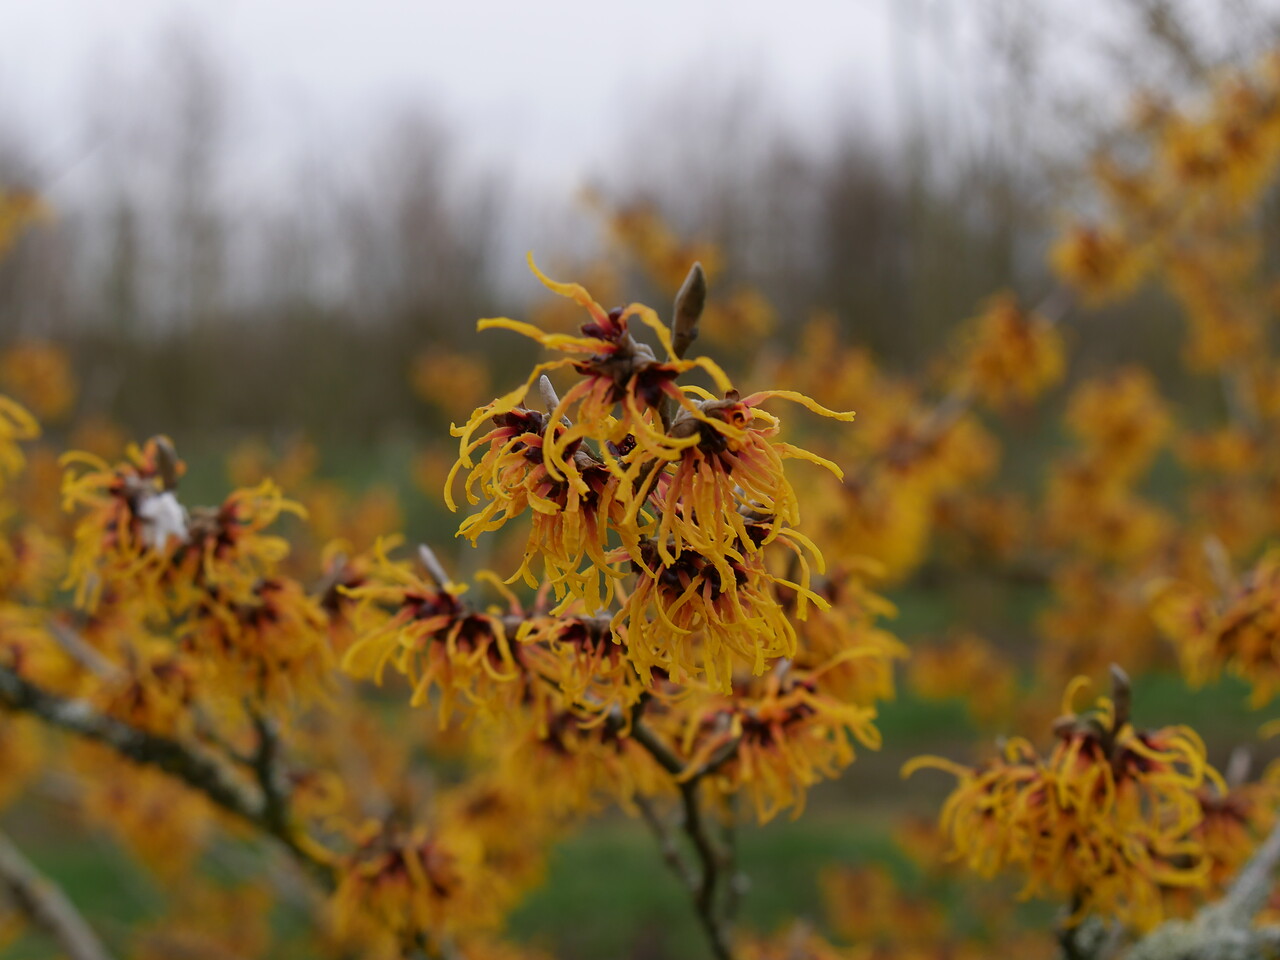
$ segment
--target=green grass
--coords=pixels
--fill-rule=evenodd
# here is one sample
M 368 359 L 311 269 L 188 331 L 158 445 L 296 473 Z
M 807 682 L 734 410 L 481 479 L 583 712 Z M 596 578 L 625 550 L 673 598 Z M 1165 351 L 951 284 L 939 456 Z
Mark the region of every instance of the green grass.
M 616 818 L 593 822 L 562 842 L 552 854 L 547 880 L 512 916 L 509 933 L 516 939 L 545 945 L 559 956 L 596 960 L 644 955 L 679 960 L 706 957 L 706 950 L 687 895 L 660 856 L 653 839 L 640 823 Z M 740 831 L 739 863 L 750 881 L 739 906 L 742 923 L 756 930 L 771 931 L 798 917 L 821 923 L 823 911 L 817 882 L 822 869 L 833 866 L 885 861 L 905 870 L 903 859 L 890 838 L 891 819 L 887 812 L 824 811 L 798 821 L 784 820 Z

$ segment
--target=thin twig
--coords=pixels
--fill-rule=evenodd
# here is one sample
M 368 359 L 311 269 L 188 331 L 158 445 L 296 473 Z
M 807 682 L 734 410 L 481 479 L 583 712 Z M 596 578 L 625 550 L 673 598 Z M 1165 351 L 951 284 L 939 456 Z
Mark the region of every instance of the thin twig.
M 292 827 L 289 815 L 289 794 L 280 765 L 280 742 L 278 729 L 274 720 L 249 705 L 248 712 L 258 737 L 258 743 L 253 760 L 253 766 L 263 799 L 262 816 L 273 832 L 279 835 L 292 835 Z
M 70 960 L 111 960 L 111 956 L 83 916 L 58 885 L 39 871 L 21 852 L 4 833 L 0 831 L 0 887 L 31 923 L 51 936 Z
M 52 617 L 48 622 L 49 633 L 59 647 L 82 667 L 102 680 L 115 682 L 121 680 L 125 675 L 124 671 L 85 640 L 78 632 L 62 621 Z
M 723 915 L 726 920 L 731 922 L 736 916 L 743 896 L 749 886 L 748 876 L 738 869 L 737 816 L 737 795 L 731 795 L 727 800 L 729 808 L 723 831 L 723 848 L 725 852 L 725 869 L 728 879 L 725 888 Z
M 49 633 L 59 647 L 83 668 L 107 684 L 123 684 L 129 677 L 128 671 L 106 657 L 84 638 L 75 628 L 57 618 L 51 618 L 48 622 Z M 226 754 L 228 758 L 243 765 L 252 765 L 252 760 L 243 756 L 234 747 L 219 736 L 209 718 L 199 705 L 194 705 L 192 709 L 196 735 Z
M 432 579 L 439 590 L 446 591 L 451 582 L 446 571 L 433 550 L 425 544 L 419 544 L 418 551 L 420 561 L 428 575 Z
M 641 699 L 633 710 L 631 721 L 631 737 L 651 755 L 666 772 L 677 778 L 684 774 L 685 764 L 640 717 L 646 701 Z
M 664 821 L 649 799 L 643 796 L 637 796 L 633 800 L 657 841 L 664 860 L 680 880 L 692 893 L 696 894 L 700 880 L 693 868 L 685 859 L 668 824 Z
M 717 909 L 717 893 L 730 858 L 711 833 L 700 802 L 700 784 L 703 778 L 713 771 L 711 761 L 692 775 L 686 775 L 685 765 L 677 754 L 643 721 L 642 716 L 647 700 L 640 700 L 632 711 L 630 729 L 632 739 L 647 751 L 662 768 L 676 780 L 681 802 L 681 828 L 696 854 L 697 867 L 690 889 L 693 897 L 695 913 L 706 935 L 717 960 L 732 960 L 727 924 Z M 713 759 L 717 767 L 727 761 L 730 753 Z

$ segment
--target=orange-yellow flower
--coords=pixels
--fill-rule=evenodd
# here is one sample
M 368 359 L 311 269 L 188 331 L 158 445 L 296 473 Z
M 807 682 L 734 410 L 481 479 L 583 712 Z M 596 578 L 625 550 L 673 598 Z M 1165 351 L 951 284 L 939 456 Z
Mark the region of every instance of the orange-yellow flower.
M 69 413 L 76 400 L 77 386 L 66 352 L 55 344 L 39 341 L 22 341 L 0 352 L 0 386 L 30 408 L 42 421 L 51 422 L 59 420 Z
M 1051 261 L 1057 273 L 1079 290 L 1090 303 L 1099 303 L 1132 292 L 1148 270 L 1150 257 L 1133 239 L 1116 227 L 1075 225 L 1065 232 L 1052 250 Z
M 455 464 L 446 486 L 446 503 L 455 510 L 452 488 L 455 475 L 476 449 L 487 448 L 468 475 L 464 490 L 470 504 L 479 504 L 482 496 L 488 501 L 481 511 L 466 518 L 457 532 L 474 543 L 480 535 L 496 530 L 531 509 L 530 531 L 522 565 L 509 580 L 523 578 L 531 588 L 539 585 L 531 567 L 535 557 L 543 558 L 547 577 L 558 597 L 571 593 L 594 611 L 609 604 L 616 573 L 605 558 L 609 535 L 608 520 L 621 520 L 622 506 L 617 500 L 621 479 L 578 443 L 559 475 L 554 474 L 546 461 L 548 438 L 566 430 L 546 415 L 521 406 L 491 416 L 495 428 L 472 442 L 465 432 L 463 457 Z
M 824 416 L 850 421 L 854 414 L 830 411 L 805 396 L 789 391 L 765 391 L 741 398 L 731 390 L 720 400 L 704 394 L 705 399 L 681 410 L 671 424 L 670 435 L 696 441 L 682 449 L 671 473 L 659 469 L 649 475 L 660 519 L 655 540 L 660 558 L 669 564 L 686 548 L 710 558 L 727 574 L 729 560 L 742 558 L 743 551 L 753 552 L 771 542 L 783 530 L 799 522 L 799 501 L 784 472 L 784 458 L 804 459 L 822 465 L 840 478 L 844 475 L 833 462 L 795 446 L 775 441 L 779 428 L 778 418 L 758 408 L 761 403 L 775 397 L 793 400 Z M 770 518 L 767 526 L 747 530 L 752 516 Z
M 1109 699 L 1101 697 L 1094 711 L 1078 715 L 1071 711 L 1070 703 L 1082 680 L 1071 683 L 1063 702 L 1067 713 L 1056 725 L 1058 740 L 1049 757 L 1042 760 L 1028 741 L 1013 738 L 995 758 L 973 769 L 934 757 L 919 757 L 904 768 L 904 775 L 930 765 L 953 773 L 960 781 L 941 811 L 942 829 L 949 837 L 953 855 L 987 878 L 1012 867 L 1025 877 L 1024 896 L 1054 894 L 1072 902 L 1072 923 L 1094 912 L 1117 918 L 1139 930 L 1148 930 L 1163 919 L 1162 891 L 1171 886 L 1203 887 L 1209 878 L 1209 858 L 1196 833 L 1204 817 L 1198 794 L 1209 783 L 1222 788 L 1222 780 L 1206 762 L 1203 742 L 1186 727 L 1173 727 L 1147 733 L 1137 732 Z
M 1175 580 L 1156 581 L 1149 589 L 1153 617 L 1160 628 L 1175 644 L 1184 673 L 1191 684 L 1199 686 L 1217 678 L 1224 670 L 1251 684 L 1251 704 L 1257 708 L 1269 702 L 1280 688 L 1280 549 L 1268 552 L 1228 596 L 1216 599 L 1192 584 Z
M 809 786 L 835 777 L 856 758 L 856 744 L 874 750 L 882 744 L 874 707 L 851 704 L 821 689 L 819 672 L 779 671 L 769 674 L 757 696 L 710 699 L 702 709 L 692 715 L 683 736 L 685 753 L 690 756 L 685 777 L 710 768 L 711 786 L 727 795 L 741 793 L 749 799 L 761 824 L 790 807 L 794 818 L 802 814 Z
M 1062 336 L 1045 317 L 1022 310 L 1012 294 L 1006 293 L 992 298 L 978 317 L 973 320 L 964 365 L 964 374 L 984 403 L 998 410 L 1005 409 L 1016 403 L 1029 403 L 1062 378 L 1064 367 Z
M 795 654 L 796 633 L 789 610 L 783 608 L 774 592 L 775 583 L 799 592 L 802 602 L 824 607 L 828 601 L 804 587 L 770 573 L 760 555 L 743 550 L 743 559 L 726 562 L 720 557 L 711 558 L 687 549 L 665 564 L 651 540 L 641 544 L 641 562 L 634 565 L 639 576 L 631 593 L 614 618 L 614 632 L 619 635 L 626 627 L 627 647 L 633 664 L 647 682 L 654 668 L 660 668 L 678 683 L 704 682 L 715 690 L 729 690 L 735 657 L 743 659 L 757 675 L 764 672 L 766 660 Z
M 590 318 L 578 336 L 546 333 L 533 325 L 505 318 L 482 319 L 477 325 L 480 330 L 499 328 L 512 330 L 567 356 L 537 365 L 524 384 L 490 404 L 477 410 L 466 427 L 453 431 L 463 437 L 461 460 L 466 467 L 472 466 L 466 442 L 480 422 L 512 411 L 522 402 L 530 386 L 541 376 L 553 370 L 571 367 L 581 378 L 548 413 L 553 424 L 572 415 L 570 427 L 549 437 L 542 452 L 551 477 L 565 478 L 583 495 L 586 487 L 566 464 L 583 439 L 595 441 L 604 460 L 617 460 L 619 455 L 606 456 L 610 442 L 618 449 L 630 435 L 635 453 L 626 458 L 632 462 L 639 457 L 673 460 L 681 448 L 697 441 L 669 436 L 662 429 L 660 408 L 664 402 L 688 409 L 691 405 L 674 381 L 681 374 L 701 367 L 724 393 L 733 388 L 716 363 L 704 357 L 685 361 L 674 356 L 670 333 L 651 308 L 636 303 L 606 312 L 579 284 L 556 283 L 537 270 L 530 257 L 530 267 L 548 288 L 586 308 Z M 653 331 L 666 358 L 659 360 L 651 347 L 633 338 L 628 326 L 633 316 Z
M 674 782 L 646 750 L 615 723 L 603 723 L 594 717 L 583 717 L 579 711 L 559 709 L 548 705 L 534 709 L 539 712 L 522 723 L 523 730 L 504 738 L 498 748 L 499 768 L 507 781 L 525 786 L 537 783 L 536 804 L 554 817 L 594 813 L 613 803 L 634 814 L 636 796 L 657 797 L 674 793 Z
M 406 830 L 370 821 L 357 835 L 358 845 L 341 866 L 341 877 L 332 899 L 336 932 L 343 941 L 375 949 L 390 947 L 400 950 L 400 954 L 458 932 L 495 926 L 500 917 L 499 904 L 487 896 L 485 871 L 480 870 L 483 848 L 473 836 L 455 831 L 449 834 L 420 827 Z
M 194 604 L 186 621 L 177 630 L 178 638 L 189 653 L 213 667 L 213 681 L 229 693 L 266 703 L 313 699 L 326 691 L 334 659 L 328 640 L 327 621 L 317 601 L 297 581 L 279 576 L 258 579 L 246 594 L 225 594 L 213 587 Z
M 85 470 L 68 469 L 63 480 L 63 501 L 65 510 L 86 510 L 76 523 L 75 542 L 65 586 L 74 586 L 76 604 L 92 612 L 108 582 L 123 589 L 130 596 L 146 596 L 155 607 L 164 608 L 158 585 L 171 552 L 185 536 L 185 517 L 171 490 L 185 468 L 165 439 L 155 438 L 141 448 L 130 446 L 126 460 L 113 466 L 90 454 L 68 453 L 61 459 L 65 467 L 82 466 Z
M 459 695 L 470 708 L 491 712 L 520 699 L 524 678 L 514 659 L 502 616 L 472 611 L 460 597 L 466 586 L 433 584 L 412 572 L 407 564 L 392 562 L 380 551 L 376 566 L 366 582 L 348 591 L 361 603 L 356 614 L 357 637 L 341 660 L 345 672 L 380 683 L 388 663 L 412 683 L 414 705 L 424 704 L 433 688 L 438 690 L 440 726 L 445 727 Z
M 18 443 L 36 438 L 39 434 L 39 427 L 37 422 L 26 409 L 8 397 L 0 395 L 0 491 L 5 481 L 14 477 L 21 471 L 26 461 Z

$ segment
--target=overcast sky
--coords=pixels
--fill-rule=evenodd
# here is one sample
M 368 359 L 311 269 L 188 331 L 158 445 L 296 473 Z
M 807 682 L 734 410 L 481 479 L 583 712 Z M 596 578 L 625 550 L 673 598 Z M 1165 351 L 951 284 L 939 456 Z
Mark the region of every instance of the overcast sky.
M 911 104 L 935 111 L 941 121 L 982 108 L 977 95 L 990 61 L 991 23 L 1024 19 L 1049 50 L 1089 46 L 1109 16 L 1135 6 L 1112 0 L 494 0 L 12 0 L 0 0 L 0 110 L 51 158 L 84 152 L 83 105 L 103 76 L 114 75 L 136 83 L 155 62 L 157 45 L 180 26 L 203 33 L 232 83 L 245 150 L 266 159 L 290 149 L 334 149 L 357 141 L 398 105 L 428 105 L 457 131 L 466 151 L 511 165 L 515 173 L 572 184 L 605 163 L 616 132 L 629 128 L 627 117 L 678 83 L 696 97 L 701 84 L 720 89 L 744 78 L 751 79 L 798 128 L 818 136 L 837 104 L 854 104 L 868 122 L 891 134 Z M 1181 0 L 1199 15 L 1196 30 L 1212 29 L 1234 0 Z
M 482 157 L 512 160 L 524 174 L 569 183 L 606 160 L 610 136 L 625 126 L 625 115 L 674 83 L 724 85 L 740 78 L 755 78 L 783 111 L 810 127 L 820 124 L 837 98 L 852 99 L 887 124 L 893 114 L 895 59 L 904 56 L 903 32 L 911 19 L 891 14 L 892 4 L 919 8 L 925 0 L 651 0 L 640 4 L 590 0 L 470 0 L 466 3 L 399 0 L 220 0 L 216 4 L 163 0 L 13 0 L 0 4 L 0 104 L 48 154 L 75 153 L 83 132 L 72 125 L 90 86 L 105 69 L 118 75 L 145 71 L 164 32 L 182 24 L 205 31 L 253 122 L 246 134 L 265 157 L 287 144 L 346 142 L 360 137 L 369 119 L 401 104 L 427 103 L 458 130 L 467 149 Z M 928 0 L 938 10 L 957 5 Z

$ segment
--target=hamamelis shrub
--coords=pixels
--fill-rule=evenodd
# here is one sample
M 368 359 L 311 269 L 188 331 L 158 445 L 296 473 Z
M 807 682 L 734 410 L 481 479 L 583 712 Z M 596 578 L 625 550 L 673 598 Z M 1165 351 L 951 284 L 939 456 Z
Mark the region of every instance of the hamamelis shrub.
M 678 235 L 652 207 L 591 200 L 604 222 L 610 258 L 574 271 L 585 285 L 538 277 L 551 295 L 523 319 L 486 318 L 473 342 L 417 356 L 406 371 L 419 398 L 457 424 L 414 462 L 419 487 L 454 512 L 462 557 L 408 540 L 399 500 L 385 486 L 357 495 L 317 475 L 321 449 L 303 436 L 276 450 L 247 439 L 227 459 L 228 492 L 207 506 L 193 499 L 180 436 L 132 443 L 100 414 L 71 418 L 84 395 L 58 345 L 26 340 L 0 351 L 0 804 L 53 795 L 173 892 L 164 915 L 110 934 L 116 952 L 134 957 L 241 956 L 538 958 L 539 950 L 503 939 L 507 916 L 548 877 L 548 850 L 591 817 L 609 810 L 642 823 L 689 900 L 710 953 L 721 958 L 1188 957 L 1269 958 L 1280 944 L 1270 873 L 1280 857 L 1280 782 L 1179 723 L 1142 726 L 1144 678 L 1163 666 L 1197 689 L 1232 676 L 1262 711 L 1280 688 L 1280 378 L 1264 211 L 1280 166 L 1280 69 L 1268 59 L 1185 106 L 1148 99 L 1093 167 L 1097 217 L 1068 226 L 1049 257 L 1062 286 L 1035 300 L 1006 291 L 956 310 L 957 330 L 922 376 L 888 370 L 827 311 L 787 326 L 759 288 L 733 283 L 725 251 Z M 743 827 L 803 814 L 812 791 L 876 748 L 901 669 L 915 702 L 955 700 L 985 745 L 967 759 L 956 736 L 906 766 L 949 773 L 939 817 L 873 821 L 897 851 L 895 863 L 831 866 L 816 879 L 813 910 L 776 930 L 737 916 L 745 884 L 734 844 Z M 1074 317 L 1158 283 L 1182 310 L 1186 372 L 1222 391 L 1216 422 L 1180 403 L 1142 362 L 1083 375 L 1070 369 Z M 949 576 L 1034 584 L 1039 604 L 1016 645 L 954 615 L 940 636 L 906 643 L 886 625 L 928 587 Z M 74 960 L 109 955 L 75 908 L 0 833 L 0 888 Z M 1062 438 L 1031 487 L 1006 477 L 1007 436 L 1060 405 Z M 0 197 L 0 253 L 44 215 L 36 199 L 21 191 Z M 638 302 L 611 309 L 636 278 L 674 304 L 669 318 Z M 490 359 L 497 350 L 526 357 L 523 373 L 505 382 Z M 919 772 L 907 786 L 924 797 L 940 778 Z M 1110 671 L 1111 696 L 1088 697 L 1085 688 Z

